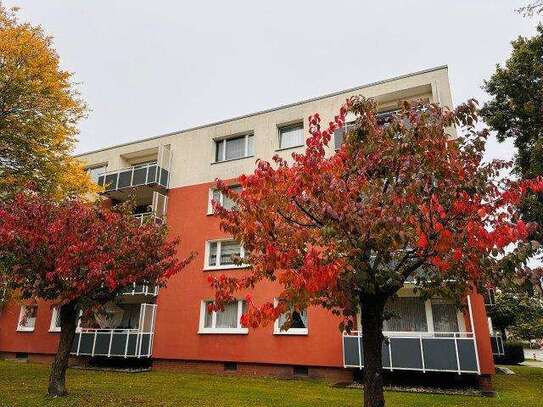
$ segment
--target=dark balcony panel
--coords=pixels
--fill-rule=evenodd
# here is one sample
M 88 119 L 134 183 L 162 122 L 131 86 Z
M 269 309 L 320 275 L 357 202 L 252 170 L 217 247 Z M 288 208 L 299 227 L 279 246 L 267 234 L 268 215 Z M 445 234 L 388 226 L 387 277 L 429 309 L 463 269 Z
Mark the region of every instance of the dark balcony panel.
M 423 338 L 423 345 L 425 368 L 429 370 L 448 371 L 454 371 L 458 370 L 456 358 L 456 352 L 454 339 Z
M 139 168 L 135 169 L 133 173 L 133 177 L 132 186 L 146 185 L 147 172 L 148 168 L 144 167 L 145 168 Z
M 167 187 L 168 185 L 168 171 L 164 169 L 161 169 L 160 176 L 160 185 Z
M 108 333 L 104 333 L 98 332 L 96 335 L 96 339 L 94 349 L 94 355 L 101 356 L 107 356 L 109 351 L 109 344 L 111 335 Z
M 132 186 L 131 185 L 132 172 L 133 171 L 130 170 L 126 171 L 122 171 L 119 173 L 118 188 L 116 189 L 120 189 L 124 188 Z
M 137 335 L 135 334 L 131 334 L 129 335 L 128 336 L 128 343 L 126 352 L 127 356 L 131 356 L 133 357 L 137 356 L 137 346 L 136 348 L 137 342 Z
M 391 348 L 392 360 L 392 368 L 423 370 L 420 345 L 420 338 L 389 338 Z
M 111 346 L 111 355 L 118 356 L 124 356 L 125 352 L 127 338 L 128 334 L 126 333 L 114 333 L 113 336 Z
M 343 336 L 344 348 L 344 357 L 346 366 L 358 366 L 362 364 L 359 357 L 359 348 L 358 342 L 359 338 L 355 336 Z M 362 350 L 362 345 L 360 347 Z
M 79 354 L 88 354 L 88 355 L 92 354 L 93 345 L 94 337 L 94 333 L 81 333 L 80 336 Z
M 150 346 L 151 338 L 151 334 L 142 334 L 141 337 L 141 346 L 140 351 L 142 356 L 143 355 L 147 356 L 150 352 Z
M 457 339 L 458 349 L 459 355 L 460 367 L 462 371 L 470 371 L 477 372 L 478 370 L 477 361 L 477 357 L 474 340 L 470 339 Z
M 153 165 L 148 167 L 147 182 L 147 183 L 151 184 L 156 182 L 158 177 L 157 176 L 157 171 L 159 167 L 155 165 Z
M 106 191 L 113 190 L 117 189 L 117 182 L 118 174 L 116 173 L 112 174 L 109 174 L 105 176 L 105 183 L 104 188 L 105 186 Z

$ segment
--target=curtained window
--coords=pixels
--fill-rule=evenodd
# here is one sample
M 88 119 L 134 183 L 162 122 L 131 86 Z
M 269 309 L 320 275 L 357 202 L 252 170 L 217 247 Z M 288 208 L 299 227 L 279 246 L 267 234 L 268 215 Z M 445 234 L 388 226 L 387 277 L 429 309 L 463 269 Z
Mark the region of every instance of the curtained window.
M 297 123 L 297 124 L 285 126 L 279 128 L 279 148 L 282 149 L 297 147 L 304 145 L 304 130 L 303 123 Z
M 384 322 L 384 331 L 401 332 L 424 332 L 428 331 L 428 327 L 424 300 L 423 302 L 419 297 L 399 297 L 388 302 L 385 307 L 386 310 L 394 315 L 390 319 Z
M 455 305 L 451 303 L 447 303 L 442 301 L 436 300 L 432 300 L 432 310 L 434 329 L 435 332 L 458 332 L 459 328 L 457 315 L 458 311 Z
M 206 301 L 202 302 L 202 313 L 200 325 L 200 333 L 246 333 L 247 329 L 242 327 L 240 321 L 241 317 L 246 310 L 246 305 L 245 301 L 239 300 L 225 305 L 223 311 L 215 311 L 209 312 L 208 306 L 213 303 L 210 301 Z
M 223 139 L 215 141 L 215 161 L 217 162 L 237 159 L 247 157 L 254 155 L 254 134 L 247 134 L 242 136 Z
M 243 265 L 239 265 L 234 262 L 234 258 L 244 258 L 245 254 L 243 247 L 240 243 L 234 240 L 224 240 L 220 241 L 214 241 L 208 242 L 208 252 L 206 268 L 236 267 L 244 266 Z

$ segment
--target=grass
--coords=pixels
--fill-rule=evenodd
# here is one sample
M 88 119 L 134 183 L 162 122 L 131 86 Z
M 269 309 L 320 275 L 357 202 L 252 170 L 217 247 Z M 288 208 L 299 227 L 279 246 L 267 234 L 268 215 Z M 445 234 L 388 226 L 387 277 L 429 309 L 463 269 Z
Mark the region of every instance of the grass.
M 256 406 L 310 406 L 314 407 L 361 406 L 361 390 L 333 388 L 321 381 L 305 380 L 284 380 L 265 378 L 249 378 L 155 371 L 135 374 L 78 370 L 68 370 L 67 383 L 70 395 L 55 399 L 45 396 L 49 366 L 40 364 L 26 364 L 0 360 L 0 407 L 23 406 L 97 406 L 101 407 L 126 405 L 142 407 L 149 406 L 231 406 L 235 407 Z M 517 367 L 512 369 L 518 374 L 513 376 L 497 375 L 494 380 L 497 398 L 386 392 L 387 405 L 396 407 L 409 406 L 425 407 L 456 406 L 493 406 L 529 407 L 542 406 L 543 368 Z

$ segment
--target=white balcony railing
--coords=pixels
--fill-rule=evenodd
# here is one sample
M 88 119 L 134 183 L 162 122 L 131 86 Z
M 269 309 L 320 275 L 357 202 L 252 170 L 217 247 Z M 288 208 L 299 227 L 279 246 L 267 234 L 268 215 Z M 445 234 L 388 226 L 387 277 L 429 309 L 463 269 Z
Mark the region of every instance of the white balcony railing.
M 159 287 L 154 285 L 142 284 L 138 284 L 134 283 L 124 289 L 123 295 L 143 295 L 156 296 L 158 295 Z
M 87 356 L 94 357 L 98 356 L 109 357 L 139 358 L 146 357 L 150 357 L 152 353 L 152 345 L 154 332 L 142 332 L 137 329 L 105 329 L 79 328 L 76 334 L 72 349 L 72 354 L 79 356 Z
M 430 371 L 434 372 L 480 373 L 479 361 L 475 335 L 471 332 L 384 332 L 385 340 L 382 346 L 382 363 L 383 369 L 392 370 L 409 370 L 426 372 Z M 343 332 L 343 349 L 344 367 L 362 369 L 364 365 L 362 332 L 354 331 L 350 333 Z
M 140 222 L 140 225 L 143 225 L 145 223 L 150 222 L 154 223 L 158 225 L 162 225 L 164 222 L 164 220 L 156 215 L 155 212 L 151 211 L 149 212 L 141 213 L 132 215 Z

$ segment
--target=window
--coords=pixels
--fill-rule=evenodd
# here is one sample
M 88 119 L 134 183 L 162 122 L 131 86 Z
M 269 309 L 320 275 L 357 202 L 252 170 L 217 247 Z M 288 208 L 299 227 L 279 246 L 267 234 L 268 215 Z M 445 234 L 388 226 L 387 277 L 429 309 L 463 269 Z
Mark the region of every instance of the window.
M 346 133 L 350 131 L 354 126 L 355 122 L 353 121 L 345 124 L 345 126 L 337 129 L 334 132 L 334 146 L 335 150 L 339 150 L 344 141 Z
M 25 305 L 21 307 L 18 323 L 17 331 L 26 331 L 30 332 L 35 330 L 35 326 L 37 314 L 37 305 Z
M 449 333 L 454 332 L 458 332 L 459 328 L 458 319 L 458 310 L 454 304 L 438 300 L 433 299 L 431 303 L 433 324 L 435 332 L 444 332 Z
M 279 127 L 279 149 L 285 149 L 290 148 L 299 147 L 304 145 L 304 130 L 303 123 L 298 123 L 296 124 Z
M 282 314 L 275 322 L 274 327 L 274 335 L 308 335 L 308 325 L 307 310 L 303 310 L 293 310 L 291 314 L 291 324 L 289 329 L 285 330 L 281 329 L 281 328 L 287 321 L 289 317 L 289 313 Z
M 217 241 L 208 241 L 206 247 L 206 258 L 205 269 L 213 269 L 243 267 L 244 265 L 235 264 L 234 258 L 238 257 L 244 259 L 245 253 L 243 246 L 238 242 L 234 240 L 219 240 Z
M 107 165 L 100 165 L 98 166 L 90 167 L 86 169 L 86 170 L 89 175 L 89 176 L 93 182 L 97 183 L 98 181 L 99 176 L 104 173 L 107 169 Z
M 254 155 L 254 135 L 251 133 L 242 136 L 224 139 L 215 141 L 215 162 L 226 161 L 248 157 Z
M 242 300 L 239 300 L 228 304 L 224 306 L 224 311 L 217 311 L 209 312 L 208 307 L 213 301 L 202 301 L 201 306 L 199 334 L 213 333 L 224 334 L 248 334 L 248 329 L 241 326 L 240 319 L 244 312 L 246 312 L 246 302 Z
M 400 297 L 387 303 L 385 309 L 388 312 L 392 314 L 391 318 L 384 322 L 384 331 L 403 332 L 424 332 L 428 331 L 428 326 L 425 302 L 417 297 Z
M 61 330 L 60 317 L 60 310 L 58 307 L 54 307 L 52 311 L 52 315 L 51 320 L 49 331 L 52 332 L 60 332 Z
M 231 199 L 227 197 L 220 191 L 217 189 L 214 188 L 210 189 L 208 207 L 208 214 L 213 214 L 213 210 L 212 201 L 215 201 L 219 203 L 226 209 L 230 210 L 235 209 L 235 203 Z M 241 193 L 241 186 L 238 185 L 234 186 L 230 186 L 229 189 L 237 193 Z

